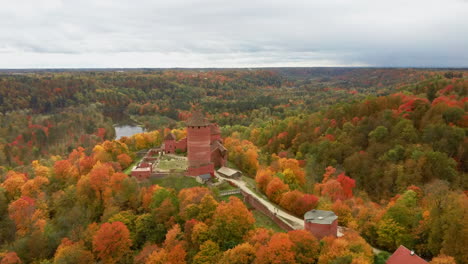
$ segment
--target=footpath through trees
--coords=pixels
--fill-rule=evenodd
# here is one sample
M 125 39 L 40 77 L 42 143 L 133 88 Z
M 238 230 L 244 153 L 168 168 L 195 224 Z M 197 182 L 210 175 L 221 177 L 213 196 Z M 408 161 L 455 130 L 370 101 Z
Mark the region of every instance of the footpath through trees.
M 304 223 L 303 219 L 301 219 L 286 212 L 277 206 L 272 203 L 268 200 L 261 197 L 254 191 L 250 189 L 245 181 L 238 179 L 233 179 L 224 177 L 215 171 L 215 176 L 219 179 L 221 179 L 231 183 L 237 186 L 244 192 L 254 197 L 266 208 L 285 224 L 296 230 L 304 229 Z M 344 236 L 342 232 L 348 228 L 339 226 L 338 228 L 338 232 L 337 236 L 339 237 Z M 379 249 L 372 247 L 374 255 L 382 252 Z

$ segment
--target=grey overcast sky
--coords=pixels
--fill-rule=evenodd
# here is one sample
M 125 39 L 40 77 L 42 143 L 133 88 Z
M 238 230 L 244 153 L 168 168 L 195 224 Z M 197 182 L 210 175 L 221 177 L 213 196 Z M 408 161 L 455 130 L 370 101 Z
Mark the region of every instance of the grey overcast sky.
M 120 67 L 222 67 L 339 66 L 439 67 L 468 67 L 468 0 L 294 0 L 163 0 L 0 0 L 0 68 L 73 68 Z

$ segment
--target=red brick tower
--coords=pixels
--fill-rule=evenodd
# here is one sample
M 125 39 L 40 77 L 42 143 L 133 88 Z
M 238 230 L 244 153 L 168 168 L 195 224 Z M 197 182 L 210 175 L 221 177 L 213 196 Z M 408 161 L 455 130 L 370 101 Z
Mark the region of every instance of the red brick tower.
M 222 142 L 220 129 L 218 125 L 214 123 L 213 122 L 210 126 L 211 130 L 211 143 L 215 143 L 213 142 L 218 141 Z
M 192 115 L 187 122 L 187 139 L 188 163 L 188 170 L 187 174 L 190 176 L 196 176 L 204 174 L 214 174 L 214 165 L 211 161 L 211 149 L 210 145 L 211 141 L 211 127 L 210 123 L 204 116 L 201 112 L 195 111 Z
M 174 134 L 170 133 L 168 134 L 167 134 L 164 140 L 165 150 L 166 153 L 175 153 L 176 147 L 176 142 Z

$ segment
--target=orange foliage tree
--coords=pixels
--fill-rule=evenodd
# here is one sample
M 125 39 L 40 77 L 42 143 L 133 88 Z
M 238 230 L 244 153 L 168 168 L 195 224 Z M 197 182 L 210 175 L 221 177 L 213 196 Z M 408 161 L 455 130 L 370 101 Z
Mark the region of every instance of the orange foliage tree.
M 265 193 L 270 200 L 278 204 L 282 207 L 296 215 L 301 216 L 307 211 L 313 209 L 316 205 L 318 200 L 315 196 L 301 192 L 299 189 L 303 188 L 305 181 L 305 173 L 298 160 L 289 158 L 283 158 L 273 153 L 270 167 L 259 169 L 255 178 L 257 186 L 261 191 Z
M 281 171 L 285 176 L 285 182 L 292 187 L 294 186 L 295 188 L 302 187 L 305 183 L 305 172 L 301 167 L 297 159 L 285 158 L 281 158 L 273 154 L 273 160 L 276 160 L 269 166 L 273 167 L 278 166 L 278 169 L 275 171 Z
M 223 255 L 218 263 L 221 264 L 248 264 L 253 263 L 254 259 L 255 259 L 256 253 L 255 249 L 251 244 L 247 243 L 242 243 L 244 244 L 240 244 L 233 248 L 224 252 Z
M 279 205 L 284 208 L 298 216 L 302 216 L 308 211 L 312 209 L 316 206 L 318 202 L 318 198 L 311 194 L 305 194 L 297 190 L 293 190 L 295 191 L 290 191 L 283 194 L 280 201 Z
M 313 263 L 317 260 L 319 255 L 320 247 L 318 240 L 309 232 L 305 230 L 296 230 L 288 232 L 288 236 L 293 244 L 292 249 L 294 253 L 296 262 L 303 264 L 309 263 Z
M 184 264 L 186 263 L 186 259 L 185 261 L 187 255 L 186 251 L 181 243 L 177 244 L 173 247 L 173 248 L 169 250 L 167 255 L 168 264 Z
M 0 186 L 1 187 L 5 189 L 7 193 L 10 200 L 11 200 L 15 199 L 19 197 L 21 192 L 21 188 L 23 185 L 28 179 L 25 174 L 21 173 L 18 173 L 14 171 L 9 171 L 6 176 L 6 179 Z
M 255 220 L 251 212 L 246 207 L 242 201 L 236 197 L 229 197 L 229 202 L 221 202 L 214 212 L 211 229 L 211 233 L 214 238 L 214 241 L 219 243 L 222 248 L 226 249 L 234 246 L 240 243 L 245 234 L 250 230 L 253 229 Z
M 89 174 L 89 182 L 90 186 L 95 192 L 97 198 L 100 199 L 104 199 L 105 192 L 108 187 L 108 184 L 112 174 L 114 173 L 114 169 L 107 163 L 101 163 L 99 162 L 95 164 L 95 165 L 92 169 Z
M 182 236 L 182 234 L 180 226 L 177 224 L 176 223 L 166 234 L 166 238 L 164 242 L 164 248 L 167 250 L 171 250 L 177 245 L 181 242 Z
M 454 258 L 450 256 L 444 255 L 443 254 L 436 257 L 431 260 L 430 264 L 456 264 L 456 262 Z
M 22 263 L 21 259 L 17 256 L 16 252 L 8 252 L 4 254 L 2 258 L 2 254 L 0 254 L 0 258 L 1 258 L 0 264 L 20 264 Z
M 212 216 L 218 205 L 218 203 L 213 197 L 210 190 L 206 188 L 200 187 L 195 187 L 181 190 L 178 196 L 180 203 L 180 216 L 184 219 L 188 220 L 191 219 L 195 219 L 200 221 L 204 221 Z
M 147 188 L 145 187 L 141 188 L 140 194 L 141 193 L 142 206 L 145 210 L 149 210 L 150 205 L 152 201 L 152 198 L 155 192 L 161 189 L 162 189 L 162 187 L 158 185 L 153 185 Z
M 345 173 L 342 173 L 338 175 L 337 180 L 341 185 L 343 190 L 343 198 L 345 199 L 349 199 L 353 197 L 353 188 L 356 186 L 355 181 L 356 180 L 352 179 L 344 174 Z
M 145 264 L 149 256 L 154 252 L 160 249 L 159 248 L 157 245 L 153 244 L 147 244 L 147 245 L 143 247 L 143 248 L 134 258 L 134 263 L 137 264 Z
M 41 190 L 41 186 L 49 184 L 49 179 L 43 176 L 37 176 L 33 179 L 31 179 L 26 182 L 21 188 L 21 192 L 22 196 L 37 197 L 37 196 Z
M 170 250 L 166 249 L 158 249 L 153 251 L 148 257 L 145 263 L 146 264 L 184 264 L 186 263 L 185 259 L 187 254 L 185 250 L 181 244 L 177 244 L 171 249 Z
M 49 176 L 50 170 L 49 168 L 40 164 L 39 161 L 35 160 L 30 164 L 33 166 L 35 176 L 37 177 L 39 176 L 47 178 Z
M 16 226 L 17 232 L 18 235 L 23 236 L 27 233 L 35 228 L 43 229 L 45 223 L 43 217 L 43 211 L 36 209 L 36 202 L 32 198 L 24 196 L 11 203 L 8 208 L 9 217 L 13 220 Z
M 326 168 L 326 172 L 324 173 L 322 182 L 315 185 L 315 191 L 323 196 L 327 196 L 333 201 L 340 199 L 340 200 L 344 200 L 349 199 L 353 197 L 353 189 L 356 185 L 355 180 L 350 178 L 343 173 L 339 174 L 336 178 L 332 175 L 336 172 L 336 169 L 330 166 Z
M 214 242 L 210 240 L 209 240 L 205 242 L 200 246 L 200 251 L 194 256 L 192 264 L 196 264 L 215 263 L 220 253 L 219 246 Z
M 55 253 L 54 259 L 54 263 L 90 263 L 94 262 L 94 257 L 91 251 L 87 250 L 84 245 L 83 241 L 77 242 L 73 242 L 67 238 L 63 238 Z
M 372 247 L 361 237 L 355 232 L 346 232 L 343 237 L 337 238 L 331 236 L 323 238 L 323 246 L 318 260 L 318 264 L 327 264 L 333 261 L 337 263 L 343 262 L 348 263 L 373 263 L 373 258 Z
M 266 194 L 270 200 L 271 200 L 276 203 L 279 203 L 282 196 L 285 192 L 289 191 L 289 187 L 279 178 L 278 177 L 274 177 L 267 186 L 266 190 Z
M 102 263 L 110 263 L 108 264 L 116 263 L 126 254 L 129 252 L 132 243 L 130 239 L 130 233 L 127 227 L 121 222 L 117 221 L 112 223 L 106 223 L 102 224 L 95 234 L 93 238 L 93 249 L 96 253 L 98 258 L 104 262 Z
M 321 195 L 329 197 L 332 201 L 334 201 L 338 199 L 342 199 L 344 196 L 344 192 L 342 186 L 337 180 L 333 179 L 331 179 L 321 185 Z
M 54 167 L 55 177 L 62 180 L 67 181 L 70 179 L 77 179 L 79 175 L 79 173 L 75 166 L 69 161 L 67 160 L 59 160 L 55 162 Z
M 95 161 L 91 156 L 87 156 L 85 153 L 85 149 L 81 147 L 77 147 L 79 148 L 75 149 L 69 154 L 68 161 L 76 167 L 80 175 L 84 175 L 88 173 L 94 165 Z
M 266 189 L 269 183 L 272 180 L 273 176 L 272 178 L 273 173 L 269 168 L 265 169 L 264 170 L 263 168 L 258 170 L 255 178 L 257 186 L 261 191 L 265 193 L 266 191 Z
M 244 239 L 252 245 L 257 249 L 262 246 L 266 246 L 270 240 L 273 234 L 273 231 L 269 229 L 261 228 L 257 228 L 255 229 L 250 231 L 246 234 Z
M 238 134 L 235 133 L 230 137 L 225 138 L 224 145 L 228 151 L 228 156 L 229 160 L 233 162 L 240 170 L 248 175 L 252 176 L 256 175 L 257 170 L 259 166 L 258 158 L 258 154 L 259 150 L 253 143 L 247 140 L 240 140 Z
M 131 164 L 132 164 L 133 160 L 128 154 L 124 153 L 117 155 L 117 161 L 120 165 L 122 169 L 128 168 Z
M 272 237 L 266 246 L 261 246 L 257 252 L 257 259 L 255 260 L 255 264 L 285 263 L 296 264 L 295 255 L 293 249 L 294 244 L 289 238 L 288 234 L 280 233 L 275 233 Z

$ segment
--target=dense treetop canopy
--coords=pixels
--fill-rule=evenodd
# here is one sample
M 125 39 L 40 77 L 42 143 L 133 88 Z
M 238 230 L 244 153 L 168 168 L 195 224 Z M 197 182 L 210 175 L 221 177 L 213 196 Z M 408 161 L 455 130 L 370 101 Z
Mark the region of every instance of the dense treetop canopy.
M 467 245 L 468 179 L 468 108 L 466 72 L 449 72 L 434 70 L 390 69 L 289 68 L 253 70 L 159 70 L 120 72 L 42 72 L 0 75 L 0 263 L 241 263 L 384 263 L 389 254 L 402 244 L 433 263 L 468 263 Z M 228 198 L 219 196 L 221 188 L 235 188 L 227 184 L 209 188 L 198 185 L 193 179 L 176 177 L 157 181 L 139 181 L 128 175 L 129 168 L 139 160 L 138 151 L 159 146 L 170 132 L 178 139 L 185 135 L 184 127 L 193 106 L 205 110 L 207 119 L 219 122 L 231 167 L 243 171 L 244 179 L 252 189 L 300 219 L 310 209 L 332 210 L 338 217 L 339 225 L 348 228 L 342 238 L 326 237 L 320 241 L 307 231 L 278 232 L 263 223 L 262 214 L 234 195 Z M 116 140 L 113 125 L 123 115 L 145 127 L 147 132 Z M 374 256 L 372 246 L 385 251 Z

